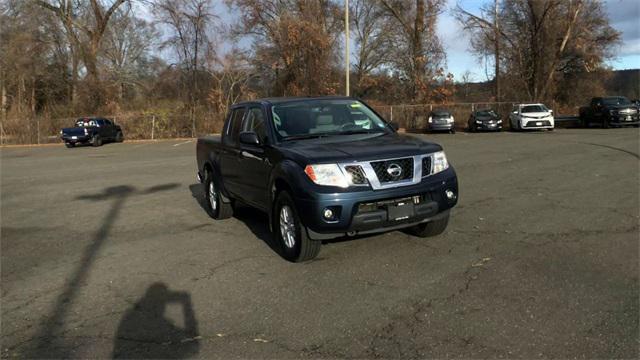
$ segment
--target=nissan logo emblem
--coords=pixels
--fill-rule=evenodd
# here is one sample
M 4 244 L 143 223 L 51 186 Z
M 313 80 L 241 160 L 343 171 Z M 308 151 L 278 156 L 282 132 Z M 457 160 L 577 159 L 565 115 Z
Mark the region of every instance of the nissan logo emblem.
M 387 172 L 391 177 L 396 178 L 400 177 L 402 174 L 402 167 L 394 162 L 387 167 Z

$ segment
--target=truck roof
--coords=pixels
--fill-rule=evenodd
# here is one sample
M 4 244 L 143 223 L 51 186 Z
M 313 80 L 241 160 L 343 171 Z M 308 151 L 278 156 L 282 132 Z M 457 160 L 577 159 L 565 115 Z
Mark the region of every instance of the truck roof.
M 358 100 L 352 97 L 342 96 L 310 96 L 308 97 L 274 97 L 243 101 L 235 104 L 233 106 L 237 106 L 254 103 L 272 104 L 277 104 L 291 102 L 295 101 L 314 100 Z

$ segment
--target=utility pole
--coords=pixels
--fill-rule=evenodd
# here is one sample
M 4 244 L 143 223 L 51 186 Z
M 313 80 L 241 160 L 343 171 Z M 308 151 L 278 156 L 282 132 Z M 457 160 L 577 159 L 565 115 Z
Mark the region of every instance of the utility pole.
M 495 57 L 495 101 L 500 103 L 501 97 L 500 71 L 500 42 L 499 15 L 499 0 L 494 0 L 494 35 Z
M 350 56 L 349 41 L 350 43 L 349 36 L 349 0 L 345 0 L 345 34 L 346 44 L 345 49 L 346 47 L 345 56 L 345 65 L 346 71 L 345 69 L 346 81 L 346 96 L 350 96 L 350 82 L 349 78 L 350 74 Z

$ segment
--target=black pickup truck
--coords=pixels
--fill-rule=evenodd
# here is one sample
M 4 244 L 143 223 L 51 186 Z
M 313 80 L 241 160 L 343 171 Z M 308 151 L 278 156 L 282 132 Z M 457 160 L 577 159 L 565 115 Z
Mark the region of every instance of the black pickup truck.
M 626 126 L 631 125 L 638 126 L 640 122 L 638 106 L 625 97 L 619 96 L 612 96 L 610 97 L 594 97 L 588 106 L 580 108 L 579 114 L 583 127 L 588 127 L 592 123 L 598 123 L 604 128 L 608 128 L 611 126 Z
M 120 142 L 125 141 L 121 127 L 108 119 L 96 117 L 88 117 L 77 119 L 74 127 L 68 128 L 63 128 L 60 132 L 61 139 L 69 149 L 77 144 L 90 144 L 95 147 L 102 145 L 104 141 L 111 141 Z
M 348 97 L 321 97 L 317 98 L 283 98 L 258 100 L 236 104 L 231 108 L 220 136 L 209 136 L 197 139 L 197 176 L 204 188 L 205 206 L 210 216 L 218 220 L 232 216 L 235 203 L 247 204 L 269 214 L 271 230 L 284 258 L 290 261 L 304 261 L 314 258 L 319 252 L 322 240 L 401 229 L 420 237 L 434 236 L 443 232 L 448 224 L 449 210 L 457 203 L 458 195 L 457 177 L 440 146 L 411 136 L 398 134 L 396 126 L 386 122 L 364 102 Z

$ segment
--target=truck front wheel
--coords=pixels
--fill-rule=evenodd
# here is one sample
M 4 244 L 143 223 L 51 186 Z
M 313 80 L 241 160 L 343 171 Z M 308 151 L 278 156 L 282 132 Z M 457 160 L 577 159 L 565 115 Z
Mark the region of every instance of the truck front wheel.
M 281 249 L 282 255 L 286 260 L 293 262 L 301 262 L 310 260 L 316 257 L 320 251 L 321 241 L 315 241 L 309 238 L 306 227 L 302 224 L 296 210 L 295 205 L 290 195 L 285 191 L 281 191 L 277 197 L 273 219 L 274 236 Z
M 206 169 L 204 183 L 204 205 L 209 215 L 213 218 L 219 220 L 230 218 L 233 214 L 233 209 L 230 203 L 224 203 L 221 199 L 220 193 L 215 181 L 214 182 L 212 171 Z
M 423 223 L 407 228 L 405 232 L 411 235 L 423 238 L 436 236 L 444 232 L 448 224 L 449 218 L 449 213 L 445 217 L 425 223 Z
M 94 135 L 91 140 L 91 143 L 93 147 L 98 147 L 102 145 L 102 140 L 100 136 L 98 135 Z

